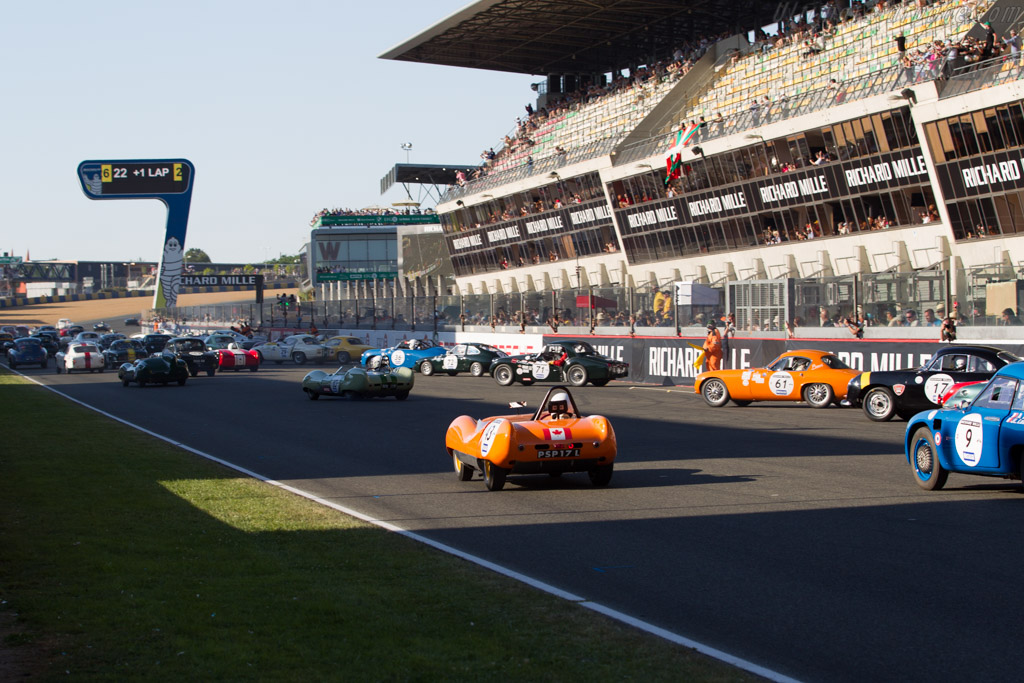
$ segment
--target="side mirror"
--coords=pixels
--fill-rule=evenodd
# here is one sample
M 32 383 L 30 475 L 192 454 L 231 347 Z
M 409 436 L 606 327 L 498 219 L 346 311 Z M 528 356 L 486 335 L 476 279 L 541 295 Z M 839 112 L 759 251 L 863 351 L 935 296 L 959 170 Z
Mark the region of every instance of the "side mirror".
M 958 410 L 964 411 L 969 405 L 968 399 L 961 399 L 955 403 L 955 408 Z

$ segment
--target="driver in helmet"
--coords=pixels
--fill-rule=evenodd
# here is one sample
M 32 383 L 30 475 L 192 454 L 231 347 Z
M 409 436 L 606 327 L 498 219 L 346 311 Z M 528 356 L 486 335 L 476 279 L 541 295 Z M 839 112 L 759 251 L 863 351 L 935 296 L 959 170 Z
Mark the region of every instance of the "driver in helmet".
M 563 391 L 559 391 L 551 396 L 548 406 L 550 419 L 567 419 L 571 418 L 569 397 L 567 393 Z

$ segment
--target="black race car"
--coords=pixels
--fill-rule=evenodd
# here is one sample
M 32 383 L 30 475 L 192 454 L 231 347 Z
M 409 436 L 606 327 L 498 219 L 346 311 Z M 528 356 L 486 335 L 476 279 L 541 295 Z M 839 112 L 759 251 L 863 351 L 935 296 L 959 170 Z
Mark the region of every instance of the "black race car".
M 126 338 L 126 335 L 119 333 L 107 333 L 102 335 L 101 335 L 97 343 L 103 350 L 107 349 L 114 341 Z
M 107 367 L 117 367 L 121 364 L 134 362 L 136 360 L 148 357 L 149 355 L 141 341 L 137 339 L 119 339 L 112 342 L 103 352 L 104 360 Z
M 39 340 L 46 350 L 49 357 L 53 357 L 60 348 L 59 341 L 59 333 L 44 330 L 33 332 L 30 336 Z
M 219 360 L 217 352 L 208 349 L 203 339 L 192 337 L 178 337 L 168 341 L 163 350 L 163 354 L 172 354 L 187 364 L 190 376 L 194 377 L 201 371 L 211 377 L 215 375 L 219 365 Z
M 159 354 L 163 349 L 167 342 L 171 340 L 173 336 L 165 334 L 154 333 L 145 335 L 142 340 L 148 354 L 151 356 Z
M 866 416 L 873 421 L 889 421 L 895 414 L 907 420 L 918 412 L 940 407 L 939 398 L 955 383 L 988 380 L 998 370 L 1007 364 L 1022 360 L 1016 355 L 998 348 L 985 346 L 950 345 L 942 348 L 933 355 L 925 365 L 916 370 L 864 372 L 850 381 L 844 405 L 862 406 Z

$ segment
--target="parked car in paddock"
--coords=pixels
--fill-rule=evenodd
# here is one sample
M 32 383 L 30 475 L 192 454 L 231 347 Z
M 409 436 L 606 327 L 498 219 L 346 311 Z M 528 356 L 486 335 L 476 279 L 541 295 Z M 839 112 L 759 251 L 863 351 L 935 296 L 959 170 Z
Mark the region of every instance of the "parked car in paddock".
M 415 370 L 419 369 L 423 360 L 445 354 L 445 348 L 433 341 L 424 339 L 412 339 L 403 341 L 392 347 L 381 349 L 369 349 L 363 352 L 360 359 L 360 364 L 365 367 L 372 367 L 383 358 L 387 360 L 388 364 L 392 367 L 402 367 L 411 368 Z
M 587 341 L 576 340 L 547 343 L 541 353 L 502 357 L 493 361 L 490 370 L 491 375 L 500 386 L 508 386 L 517 381 L 525 385 L 541 382 L 567 383 L 578 387 L 590 383 L 596 386 L 605 386 L 610 380 L 629 376 L 629 363 L 610 359 L 597 353 Z
M 746 406 L 755 401 L 803 401 L 816 408 L 825 408 L 845 398 L 850 380 L 861 373 L 847 366 L 838 356 L 826 351 L 810 349 L 786 351 L 764 368 L 716 370 L 700 373 L 695 380 L 694 390 L 702 396 L 708 405 L 719 408 L 730 401 L 739 406 Z
M 328 348 L 328 361 L 344 364 L 349 362 L 354 358 L 360 358 L 364 352 L 373 348 L 369 345 L 365 343 L 359 337 L 339 336 L 327 338 L 323 343 Z
M 478 343 L 462 343 L 451 348 L 442 356 L 435 356 L 422 360 L 418 367 L 422 375 L 429 376 L 442 371 L 453 377 L 461 372 L 468 372 L 476 378 L 490 373 L 491 364 L 495 360 L 507 357 L 506 353 L 492 346 Z
M 952 385 L 939 399 L 938 404 L 943 407 L 947 407 L 947 402 L 951 407 L 962 401 L 972 402 L 984 387 L 987 382 L 981 381 L 976 382 L 962 382 Z
M 172 355 L 186 363 L 190 376 L 195 377 L 202 371 L 209 377 L 214 377 L 219 366 L 219 359 L 217 353 L 208 349 L 203 339 L 196 337 L 177 337 L 168 341 L 164 347 L 162 353 Z
M 149 356 L 141 340 L 136 339 L 122 339 L 113 341 L 108 348 L 103 351 L 105 366 L 113 368 L 127 362 L 129 363 Z
M 254 349 L 259 355 L 262 362 L 270 361 L 281 365 L 284 361 L 289 360 L 299 365 L 304 364 L 308 361 L 319 363 L 324 362 L 328 357 L 328 349 L 313 336 L 305 334 L 289 336 L 277 342 L 268 342 L 256 345 Z
M 615 434 L 608 419 L 598 415 L 585 416 L 579 409 L 568 388 L 556 385 L 549 390 L 534 413 L 490 417 L 479 419 L 466 415 L 456 418 L 448 428 L 445 441 L 447 452 L 452 459 L 458 481 L 469 481 L 477 470 L 481 472 L 487 489 L 493 491 L 502 490 L 508 475 L 545 473 L 554 476 L 570 472 L 586 472 L 594 486 L 606 486 L 612 477 L 617 448 Z M 526 403 L 512 403 L 509 407 L 525 407 Z
M 406 399 L 413 388 L 414 380 L 414 372 L 409 368 L 392 368 L 385 363 L 377 369 L 368 369 L 360 367 L 353 367 L 347 370 L 340 368 L 331 375 L 318 369 L 307 374 L 302 381 L 302 388 L 310 400 L 317 400 L 321 396 L 334 396 L 352 399 L 360 399 L 394 397 L 400 401 Z
M 60 374 L 63 370 L 70 374 L 74 371 L 103 372 L 105 368 L 105 362 L 101 350 L 95 344 L 87 342 L 70 342 L 66 348 L 56 353 L 55 358 L 56 373 Z
M 919 412 L 910 419 L 905 434 L 905 454 L 919 486 L 926 490 L 937 490 L 944 486 L 950 472 L 1021 479 L 1024 454 L 1024 363 L 1013 363 L 999 369 L 973 401 L 962 400 L 945 408 Z
M 173 335 L 162 333 L 149 333 L 142 336 L 142 342 L 146 349 L 147 353 L 151 356 L 159 354 L 165 346 L 173 338 Z
M 14 340 L 13 345 L 5 352 L 8 365 L 11 369 L 15 369 L 20 365 L 37 365 L 41 368 L 48 367 L 49 354 L 39 338 L 31 337 L 25 337 Z
M 218 361 L 218 368 L 221 372 L 228 370 L 238 371 L 247 369 L 252 372 L 258 372 L 260 365 L 260 358 L 258 353 L 254 350 L 247 350 L 239 347 L 238 343 L 231 343 L 224 349 L 218 349 L 215 351 Z
M 137 383 L 140 388 L 150 384 L 157 384 L 166 385 L 174 382 L 180 386 L 185 385 L 190 373 L 188 366 L 185 361 L 169 353 L 159 353 L 159 354 L 120 365 L 118 376 L 125 388 L 133 382 Z
M 1014 354 L 995 347 L 963 345 L 948 345 L 938 350 L 924 366 L 914 370 L 864 372 L 850 380 L 846 402 L 854 406 L 862 406 L 865 416 L 874 421 L 888 421 L 897 415 L 906 419 L 920 411 L 937 407 L 941 396 L 955 383 L 971 381 L 987 381 L 998 370 L 1008 364 L 1022 360 Z

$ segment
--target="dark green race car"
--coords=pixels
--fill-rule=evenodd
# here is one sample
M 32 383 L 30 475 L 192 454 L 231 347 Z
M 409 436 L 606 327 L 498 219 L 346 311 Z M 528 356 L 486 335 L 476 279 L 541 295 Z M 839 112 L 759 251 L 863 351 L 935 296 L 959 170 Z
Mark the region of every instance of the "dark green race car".
M 578 387 L 590 383 L 596 386 L 603 386 L 613 379 L 627 377 L 629 373 L 629 363 L 613 360 L 598 354 L 588 342 L 580 340 L 569 340 L 548 343 L 540 353 L 512 356 L 495 360 L 491 366 L 491 374 L 500 386 L 508 386 L 517 381 L 525 385 L 540 382 L 567 383 Z
M 318 400 L 321 395 L 334 396 L 351 399 L 364 399 L 380 397 L 394 397 L 401 402 L 407 398 L 414 384 L 414 373 L 412 369 L 401 367 L 393 369 L 386 365 L 378 369 L 370 369 L 355 367 L 348 370 L 340 368 L 331 375 L 319 369 L 309 373 L 302 379 L 302 389 L 310 400 Z
M 475 377 L 479 377 L 489 373 L 493 361 L 507 357 L 506 353 L 490 345 L 474 343 L 459 344 L 448 350 L 445 355 L 426 358 L 420 362 L 418 368 L 425 377 L 441 372 L 453 376 L 463 372 L 468 372 Z
M 131 382 L 135 382 L 141 387 L 151 384 L 159 384 L 166 385 L 175 381 L 179 386 L 185 384 L 189 376 L 189 369 L 187 364 L 182 360 L 169 353 L 158 353 L 157 355 L 121 365 L 118 371 L 118 376 L 124 387 L 128 387 Z

